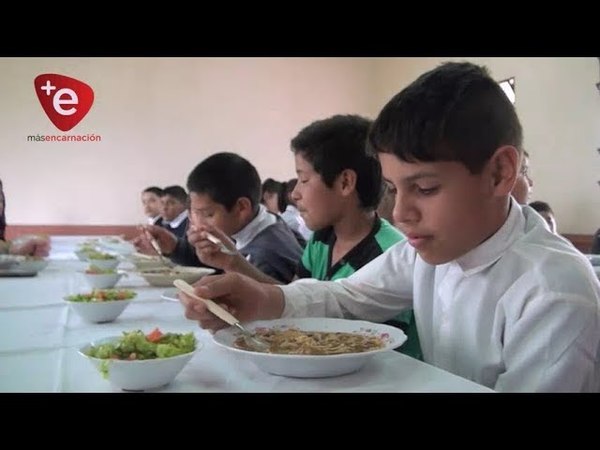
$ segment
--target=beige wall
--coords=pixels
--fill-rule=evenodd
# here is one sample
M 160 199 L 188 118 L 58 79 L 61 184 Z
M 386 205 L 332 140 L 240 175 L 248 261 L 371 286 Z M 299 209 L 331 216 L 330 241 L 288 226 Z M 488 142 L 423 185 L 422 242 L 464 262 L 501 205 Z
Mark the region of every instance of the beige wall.
M 495 79 L 500 80 L 514 76 L 516 80 L 516 106 L 524 131 L 524 145 L 530 155 L 530 165 L 534 184 L 531 200 L 544 200 L 551 205 L 557 218 L 559 232 L 591 234 L 600 227 L 600 155 L 597 150 L 600 146 L 600 94 L 594 85 L 600 81 L 598 58 L 468 58 L 468 60 L 488 67 Z M 447 60 L 465 60 L 465 58 L 388 58 L 374 60 L 376 78 L 372 108 L 377 111 L 396 93 L 422 73 Z
M 289 144 L 290 138 L 311 121 L 337 113 L 358 113 L 373 117 L 388 99 L 421 73 L 449 58 L 51 58 L 0 58 L 0 172 L 8 199 L 8 222 L 15 224 L 130 224 L 143 220 L 138 191 L 149 185 L 185 184 L 187 173 L 203 158 L 216 151 L 234 151 L 252 160 L 263 178 L 287 179 L 295 175 Z M 530 153 L 534 185 L 533 199 L 544 199 L 554 207 L 562 233 L 591 233 L 600 226 L 599 190 L 600 168 L 600 95 L 594 85 L 600 79 L 597 58 L 468 58 L 472 62 L 487 64 L 496 80 L 516 76 L 517 109 L 524 128 L 525 146 Z M 44 115 L 33 90 L 33 79 L 40 73 L 60 73 L 80 79 L 94 87 L 96 101 L 86 118 L 68 134 L 101 134 L 102 143 L 31 143 L 25 137 L 34 134 L 61 134 Z
M 194 166 L 210 154 L 220 151 L 236 152 L 252 161 L 263 178 L 289 179 L 295 175 L 292 153 L 289 148 L 290 139 L 311 121 L 338 113 L 369 113 L 369 91 L 366 87 L 372 84 L 370 66 L 360 59 L 343 58 L 57 58 L 6 58 L 0 60 L 0 84 L 2 103 L 0 110 L 0 176 L 3 180 L 8 201 L 8 222 L 14 224 L 129 224 L 143 220 L 139 192 L 148 185 L 185 184 L 187 175 Z M 87 116 L 69 134 L 95 133 L 102 136 L 102 143 L 28 143 L 25 136 L 39 133 L 61 134 L 45 115 L 34 92 L 33 80 L 40 73 L 57 73 L 74 77 L 91 85 L 95 92 L 95 102 Z

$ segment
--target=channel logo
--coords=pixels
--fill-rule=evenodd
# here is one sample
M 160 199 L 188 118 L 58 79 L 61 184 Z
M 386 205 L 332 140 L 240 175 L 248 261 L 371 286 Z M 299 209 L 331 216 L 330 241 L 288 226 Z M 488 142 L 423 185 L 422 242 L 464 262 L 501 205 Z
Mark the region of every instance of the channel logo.
M 64 132 L 68 131 L 75 127 L 88 113 L 94 101 L 94 93 L 91 87 L 87 84 L 79 80 L 59 74 L 41 74 L 36 77 L 34 81 L 35 91 L 43 109 L 50 120 L 58 129 Z

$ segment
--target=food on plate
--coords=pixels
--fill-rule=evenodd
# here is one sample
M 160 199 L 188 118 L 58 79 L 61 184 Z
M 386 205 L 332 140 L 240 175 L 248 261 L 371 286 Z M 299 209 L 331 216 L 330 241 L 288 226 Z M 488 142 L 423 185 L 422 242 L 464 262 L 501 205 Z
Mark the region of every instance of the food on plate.
M 106 253 L 95 251 L 90 251 L 85 253 L 87 253 L 87 258 L 90 260 L 113 260 L 117 258 L 115 257 L 117 256 Z
M 315 355 L 331 355 L 349 353 L 360 353 L 383 348 L 385 344 L 382 337 L 358 333 L 303 331 L 295 328 L 282 330 L 265 328 L 258 328 L 253 331 L 255 336 L 270 344 L 269 353 L 284 354 Z M 238 348 L 254 352 L 254 348 L 248 345 L 243 336 L 236 339 L 233 345 Z
M 100 302 L 124 300 L 128 300 L 134 298 L 137 294 L 133 291 L 125 289 L 95 289 L 88 293 L 71 295 L 66 297 L 66 301 L 77 302 Z
M 103 269 L 97 266 L 92 264 L 93 265 L 90 265 L 88 269 L 87 268 L 84 273 L 94 275 L 114 274 L 117 272 L 113 269 Z

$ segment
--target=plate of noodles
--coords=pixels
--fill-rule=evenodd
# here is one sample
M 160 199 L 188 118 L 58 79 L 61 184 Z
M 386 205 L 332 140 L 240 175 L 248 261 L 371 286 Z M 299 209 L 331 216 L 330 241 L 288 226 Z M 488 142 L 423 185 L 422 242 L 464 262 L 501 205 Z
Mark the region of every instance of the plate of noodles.
M 269 352 L 259 352 L 249 347 L 237 328 L 231 327 L 217 331 L 213 337 L 216 344 L 232 352 L 242 355 L 251 361 L 261 369 L 271 374 L 290 377 L 307 378 L 334 377 L 358 371 L 369 362 L 375 354 L 401 346 L 407 339 L 403 331 L 392 326 L 364 321 L 330 318 L 291 318 L 244 323 L 245 327 L 258 337 L 267 342 L 271 347 Z

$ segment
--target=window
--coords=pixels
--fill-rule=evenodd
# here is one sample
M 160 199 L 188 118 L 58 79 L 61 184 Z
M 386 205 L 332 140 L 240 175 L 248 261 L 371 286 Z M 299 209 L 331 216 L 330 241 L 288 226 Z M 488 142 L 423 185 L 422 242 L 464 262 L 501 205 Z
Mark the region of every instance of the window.
M 515 81 L 514 76 L 510 78 L 505 80 L 500 81 L 499 84 L 513 105 L 515 102 Z

